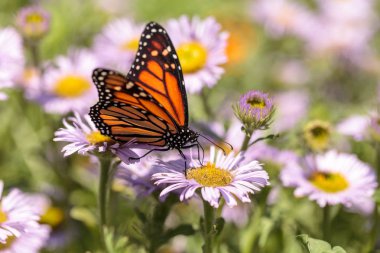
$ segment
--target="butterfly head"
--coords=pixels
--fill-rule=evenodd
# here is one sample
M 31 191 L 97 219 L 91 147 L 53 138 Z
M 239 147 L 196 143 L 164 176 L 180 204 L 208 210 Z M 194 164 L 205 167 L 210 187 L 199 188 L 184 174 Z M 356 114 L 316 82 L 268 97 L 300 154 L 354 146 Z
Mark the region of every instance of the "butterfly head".
M 194 144 L 198 142 L 198 138 L 200 134 L 199 133 L 194 131 L 190 129 L 187 130 L 189 130 L 188 135 L 188 139 L 189 137 L 188 141 L 189 143 Z
M 199 133 L 196 132 L 188 128 L 183 127 L 185 128 L 180 129 L 177 133 L 173 134 L 171 132 L 167 132 L 163 137 L 163 139 L 167 141 L 167 146 L 171 149 L 181 149 L 185 147 L 191 146 L 197 143 L 198 141 Z

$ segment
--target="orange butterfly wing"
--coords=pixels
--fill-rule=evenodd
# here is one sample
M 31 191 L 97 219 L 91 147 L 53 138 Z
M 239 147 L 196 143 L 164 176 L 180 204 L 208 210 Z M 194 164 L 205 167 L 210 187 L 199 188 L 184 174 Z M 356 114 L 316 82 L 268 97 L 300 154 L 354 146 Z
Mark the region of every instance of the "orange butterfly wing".
M 186 92 L 181 67 L 174 47 L 165 29 L 156 23 L 152 22 L 145 27 L 139 43 L 139 49 L 131 69 L 128 74 L 128 79 L 133 81 L 139 86 L 143 88 L 174 117 L 178 126 L 188 126 L 188 109 Z
M 187 98 L 179 62 L 174 48 L 165 30 L 156 23 L 149 23 L 143 32 L 136 58 L 127 76 L 112 70 L 96 69 L 93 73 L 93 80 L 98 89 L 99 95 L 99 102 L 91 108 L 90 113 L 91 118 L 102 134 L 107 135 L 120 142 L 126 142 L 133 139 L 138 143 L 143 143 L 158 146 L 165 146 L 166 142 L 163 137 L 167 132 L 176 133 L 182 128 L 188 126 L 188 119 Z

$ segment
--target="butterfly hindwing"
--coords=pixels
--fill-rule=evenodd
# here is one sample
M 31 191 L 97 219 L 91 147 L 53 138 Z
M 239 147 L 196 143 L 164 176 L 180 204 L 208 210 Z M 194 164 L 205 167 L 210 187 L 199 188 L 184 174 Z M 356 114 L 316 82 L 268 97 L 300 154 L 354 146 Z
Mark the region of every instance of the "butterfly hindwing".
M 99 95 L 99 102 L 91 108 L 90 115 L 93 121 L 102 134 L 110 136 L 114 139 L 121 142 L 126 142 L 133 139 L 138 142 L 143 143 L 149 142 L 151 145 L 160 144 L 164 145 L 160 137 L 167 131 L 175 131 L 175 122 L 159 103 L 142 88 L 136 85 L 122 74 L 112 70 L 100 69 L 95 69 L 93 73 L 93 81 L 97 87 Z M 135 94 L 141 94 L 138 96 Z

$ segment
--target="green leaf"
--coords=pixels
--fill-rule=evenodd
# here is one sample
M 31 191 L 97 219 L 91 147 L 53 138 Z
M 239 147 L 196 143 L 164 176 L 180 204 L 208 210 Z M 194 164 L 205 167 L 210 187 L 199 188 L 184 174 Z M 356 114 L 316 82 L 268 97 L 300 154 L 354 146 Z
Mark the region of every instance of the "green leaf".
M 306 251 L 304 252 L 311 253 L 346 253 L 346 251 L 342 248 L 338 246 L 332 248 L 330 244 L 322 240 L 312 238 L 305 234 L 300 234 L 302 235 L 297 236 L 297 238 L 301 243 Z
M 260 224 L 261 231 L 259 240 L 259 244 L 262 248 L 263 247 L 266 245 L 269 235 L 272 230 L 274 226 L 274 221 L 266 217 L 263 217 Z
M 87 208 L 83 207 L 73 207 L 70 211 L 70 217 L 74 219 L 82 222 L 88 226 L 89 227 L 96 227 L 97 223 L 97 219 L 95 215 L 92 211 Z
M 107 250 L 107 252 L 112 253 L 122 253 L 127 252 L 128 237 L 123 236 L 117 237 L 113 228 L 104 228 L 105 239 L 105 243 Z
M 333 253 L 346 253 L 346 252 L 343 248 L 339 246 L 335 246 L 332 250 Z

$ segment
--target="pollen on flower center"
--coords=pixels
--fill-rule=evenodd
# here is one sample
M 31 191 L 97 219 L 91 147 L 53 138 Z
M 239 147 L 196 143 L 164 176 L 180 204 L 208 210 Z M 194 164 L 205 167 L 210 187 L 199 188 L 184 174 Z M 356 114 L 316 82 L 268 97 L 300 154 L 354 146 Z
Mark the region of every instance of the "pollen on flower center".
M 233 178 L 233 176 L 229 171 L 219 168 L 215 167 L 215 164 L 214 164 L 209 163 L 204 166 L 195 168 L 192 168 L 187 171 L 187 179 L 193 179 L 200 184 L 207 187 L 213 187 L 224 186 L 228 185 L 232 182 Z
M 139 46 L 139 42 L 138 38 L 134 38 L 136 39 L 129 40 L 125 42 L 120 46 L 121 50 L 126 51 L 137 51 L 137 50 Z
M 16 238 L 16 236 L 12 235 L 10 237 L 9 235 L 6 239 L 6 240 L 5 244 L 1 243 L 0 244 L 0 251 L 6 250 L 6 249 L 10 248 L 10 247 Z
M 328 122 L 317 120 L 315 120 L 310 122 L 305 126 L 304 131 L 304 137 L 308 146 L 312 149 L 316 151 L 320 151 L 324 149 L 328 146 L 330 139 L 330 126 Z
M 7 221 L 7 217 L 6 213 L 4 213 L 0 208 L 0 223 L 2 223 L 6 221 Z
M 264 99 L 262 99 L 258 97 L 252 97 L 247 100 L 247 103 L 251 105 L 254 108 L 262 109 L 266 107 L 266 105 Z
M 326 128 L 319 126 L 317 126 L 315 127 L 310 130 L 313 135 L 313 136 L 318 137 L 324 137 L 328 135 L 328 132 Z
M 77 75 L 70 75 L 62 78 L 58 80 L 55 86 L 54 90 L 56 94 L 62 97 L 76 97 L 80 96 L 91 88 L 91 84 L 90 83 L 85 77 Z
M 90 144 L 95 145 L 97 144 L 111 141 L 111 138 L 107 136 L 103 135 L 98 131 L 94 131 L 89 134 L 87 134 L 86 138 Z
M 31 14 L 27 15 L 25 19 L 27 23 L 36 24 L 44 22 L 45 18 L 39 13 L 35 12 L 33 13 L 29 13 Z
M 339 173 L 327 173 L 317 172 L 313 174 L 312 175 L 309 179 L 313 185 L 322 190 L 326 192 L 333 193 L 339 192 L 344 190 L 348 188 L 349 184 L 345 177 L 344 177 Z
M 207 51 L 205 47 L 201 44 L 197 42 L 192 42 L 188 43 L 185 43 L 181 45 L 177 48 L 177 52 L 183 72 L 186 73 L 192 73 L 197 71 L 203 68 L 206 63 L 207 59 Z
M 64 214 L 62 210 L 60 208 L 56 207 L 50 206 L 45 213 L 41 216 L 40 223 L 47 224 L 53 227 L 55 227 L 62 223 L 62 222 L 64 218 Z

